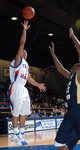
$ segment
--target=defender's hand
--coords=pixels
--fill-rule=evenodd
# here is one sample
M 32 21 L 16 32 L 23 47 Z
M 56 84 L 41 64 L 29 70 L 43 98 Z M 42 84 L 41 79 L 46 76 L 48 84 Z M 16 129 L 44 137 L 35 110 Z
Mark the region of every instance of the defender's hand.
M 69 36 L 71 39 L 73 35 L 74 37 L 74 33 L 72 28 L 70 28 L 69 31 Z
M 54 53 L 54 43 L 52 41 L 52 48 L 50 45 L 49 47 L 51 55 Z

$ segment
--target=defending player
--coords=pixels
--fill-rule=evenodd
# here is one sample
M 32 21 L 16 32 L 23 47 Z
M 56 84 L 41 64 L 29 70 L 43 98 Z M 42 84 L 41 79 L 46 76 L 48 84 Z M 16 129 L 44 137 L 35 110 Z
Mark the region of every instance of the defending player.
M 49 46 L 50 50 L 50 52 L 51 54 L 57 69 L 58 69 L 58 71 L 68 79 L 69 79 L 69 82 L 67 86 L 66 93 L 66 97 L 69 109 L 68 112 L 64 118 L 64 119 L 58 131 L 55 141 L 55 146 L 56 146 L 61 150 L 73 150 L 74 147 L 77 143 L 80 138 L 80 63 L 75 64 L 71 69 L 71 72 L 70 72 L 64 68 L 62 64 L 59 61 L 54 52 L 54 45 L 52 41 L 52 47 Z M 69 31 L 69 37 L 72 38 L 76 46 L 78 52 L 79 58 L 80 56 L 80 46 L 79 42 L 75 36 L 73 32 L 72 27 Z

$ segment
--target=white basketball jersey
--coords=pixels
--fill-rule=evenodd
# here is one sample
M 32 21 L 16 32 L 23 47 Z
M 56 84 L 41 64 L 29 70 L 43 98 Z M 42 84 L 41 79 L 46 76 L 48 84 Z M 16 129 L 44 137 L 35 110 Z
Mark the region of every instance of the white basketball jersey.
M 13 65 L 15 64 L 15 60 L 14 58 L 10 65 L 10 78 L 12 84 L 12 82 L 21 83 L 23 85 L 25 85 L 27 81 L 28 76 L 28 72 L 29 68 L 28 64 L 22 56 L 22 58 L 18 66 Z

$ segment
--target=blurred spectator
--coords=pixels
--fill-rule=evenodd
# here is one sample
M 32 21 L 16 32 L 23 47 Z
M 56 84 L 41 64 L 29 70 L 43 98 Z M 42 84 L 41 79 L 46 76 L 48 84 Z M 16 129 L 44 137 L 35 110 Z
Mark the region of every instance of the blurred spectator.
M 61 99 L 61 103 L 64 103 L 64 99 L 62 97 Z
M 64 116 L 65 114 L 65 112 L 63 111 L 61 111 L 61 116 Z
M 30 118 L 33 118 L 37 117 L 36 112 L 35 110 L 32 110 L 32 112 L 30 116 Z
M 54 107 L 57 102 L 55 96 L 52 96 L 52 101 Z
M 37 114 L 36 113 L 37 117 L 42 117 L 41 111 L 42 110 L 38 109 L 38 113 Z
M 59 104 L 61 100 L 58 96 L 57 101 Z
M 53 109 L 50 116 L 49 117 L 57 116 L 56 115 L 56 113 L 54 109 Z
M 35 103 L 38 103 L 38 98 L 36 96 L 35 101 Z
M 65 100 L 64 105 L 66 109 L 68 106 L 67 102 Z
M 45 110 L 43 110 L 42 117 L 48 117 L 48 115 L 47 115 Z
M 61 115 L 61 113 L 59 109 L 58 110 L 57 105 L 55 105 L 55 107 L 53 109 L 56 115 L 57 117 L 57 115 Z
M 58 112 L 58 109 L 56 104 L 54 108 L 52 108 L 56 111 L 54 112 Z
M 53 114 L 52 111 L 49 117 L 53 117 Z

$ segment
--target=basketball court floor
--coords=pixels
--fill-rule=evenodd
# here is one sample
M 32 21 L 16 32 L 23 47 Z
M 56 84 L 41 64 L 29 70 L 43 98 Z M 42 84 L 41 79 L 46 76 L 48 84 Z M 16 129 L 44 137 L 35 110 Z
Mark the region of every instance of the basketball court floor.
M 0 135 L 0 150 L 59 150 L 58 148 L 54 147 L 54 141 L 56 134 L 56 130 L 54 129 L 52 130 L 39 131 L 35 132 L 29 132 L 25 133 L 25 138 L 28 144 L 26 145 L 28 146 L 16 146 L 16 144 L 10 140 L 12 135 L 13 134 L 5 135 Z M 80 140 L 74 149 L 75 150 L 80 150 Z

